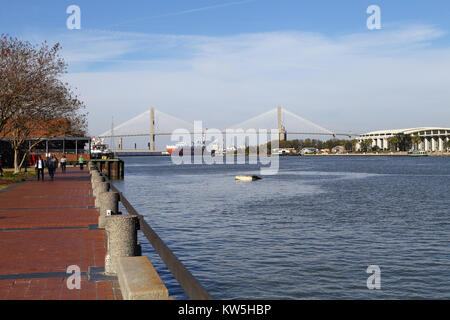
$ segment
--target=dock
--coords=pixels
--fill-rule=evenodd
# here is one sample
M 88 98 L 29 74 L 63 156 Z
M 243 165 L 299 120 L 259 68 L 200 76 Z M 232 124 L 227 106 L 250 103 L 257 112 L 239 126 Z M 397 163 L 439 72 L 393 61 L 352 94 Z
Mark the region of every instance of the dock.
M 7 300 L 118 300 L 122 298 L 117 279 L 98 276 L 104 268 L 107 242 L 107 236 L 105 230 L 97 228 L 99 214 L 95 208 L 88 169 L 68 168 L 64 175 L 58 168 L 54 181 L 50 181 L 49 176 L 45 173 L 45 181 L 28 181 L 8 188 L 0 192 L 0 299 Z M 68 266 L 78 266 L 80 270 L 80 289 L 69 289 L 66 282 L 73 273 L 67 273 Z
M 124 173 L 125 169 L 124 165 L 124 161 L 118 158 L 114 158 L 110 159 L 91 159 L 90 162 L 97 166 L 100 172 L 105 175 L 108 179 L 115 180 L 124 178 Z

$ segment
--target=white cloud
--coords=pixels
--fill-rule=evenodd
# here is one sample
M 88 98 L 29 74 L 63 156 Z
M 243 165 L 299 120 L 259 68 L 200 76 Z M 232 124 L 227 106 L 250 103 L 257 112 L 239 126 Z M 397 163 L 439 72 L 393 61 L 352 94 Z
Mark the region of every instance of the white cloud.
M 450 50 L 446 48 L 433 48 L 432 42 L 444 35 L 443 31 L 431 26 L 409 26 L 390 30 L 373 31 L 337 37 L 328 37 L 322 34 L 301 32 L 281 32 L 248 34 L 220 37 L 136 34 L 94 31 L 71 38 L 64 51 L 68 61 L 76 71 L 92 65 L 92 61 L 103 60 L 102 69 L 91 72 L 72 72 L 67 77 L 79 90 L 89 108 L 91 133 L 95 134 L 109 129 L 112 114 L 117 124 L 153 106 L 184 119 L 206 121 L 209 126 L 224 127 L 261 113 L 279 104 L 302 116 L 334 131 L 362 131 L 394 127 L 407 127 L 427 125 L 450 126 L 446 119 L 450 119 L 449 101 L 450 67 Z

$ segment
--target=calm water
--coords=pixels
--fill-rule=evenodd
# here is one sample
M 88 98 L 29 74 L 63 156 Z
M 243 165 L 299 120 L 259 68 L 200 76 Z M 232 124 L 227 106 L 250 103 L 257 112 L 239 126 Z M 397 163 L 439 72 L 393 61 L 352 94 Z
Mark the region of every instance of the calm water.
M 243 165 L 173 165 L 169 157 L 124 157 L 126 164 L 125 181 L 115 183 L 166 243 L 216 299 L 323 299 L 450 298 L 450 202 L 449 198 L 450 158 L 432 157 L 420 158 L 396 157 L 280 157 L 280 173 L 252 183 L 238 183 L 233 179 L 236 174 L 259 173 L 257 166 Z M 143 254 L 148 255 L 175 298 L 185 298 L 184 293 L 156 255 L 146 239 L 141 238 Z M 381 290 L 368 290 L 366 284 L 369 275 L 365 272 L 369 265 L 378 265 L 381 269 Z

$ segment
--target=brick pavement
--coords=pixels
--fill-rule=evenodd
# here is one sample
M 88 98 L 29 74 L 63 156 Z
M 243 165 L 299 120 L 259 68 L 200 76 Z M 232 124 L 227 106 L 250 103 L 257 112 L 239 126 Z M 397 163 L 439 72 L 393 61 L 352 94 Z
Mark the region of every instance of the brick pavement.
M 117 280 L 100 278 L 95 281 L 88 281 L 89 267 L 104 267 L 104 259 L 106 252 L 106 234 L 104 230 L 97 229 L 98 213 L 93 207 L 94 205 L 88 169 L 82 171 L 78 168 L 67 168 L 65 175 L 58 169 L 53 182 L 47 174 L 44 181 L 30 181 L 17 185 L 0 193 L 0 299 L 38 299 L 42 300 L 65 299 L 97 299 L 102 300 L 121 299 L 120 291 Z M 69 290 L 66 283 L 69 276 L 66 272 L 69 265 L 78 265 L 81 270 L 81 288 Z

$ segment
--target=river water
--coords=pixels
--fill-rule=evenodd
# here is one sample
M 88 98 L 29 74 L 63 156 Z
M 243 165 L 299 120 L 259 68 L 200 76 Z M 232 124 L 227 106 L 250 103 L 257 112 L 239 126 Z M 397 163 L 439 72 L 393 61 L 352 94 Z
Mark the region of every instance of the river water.
M 450 158 L 446 157 L 280 157 L 280 173 L 252 183 L 235 182 L 236 174 L 259 174 L 258 165 L 173 165 L 169 157 L 125 157 L 125 179 L 115 183 L 137 210 L 215 299 L 393 299 L 450 298 L 450 200 L 449 196 Z M 143 255 L 148 255 L 175 299 L 186 298 L 182 290 L 147 241 L 141 236 Z M 376 265 L 380 268 L 381 290 L 368 290 L 367 283 L 369 265 Z

